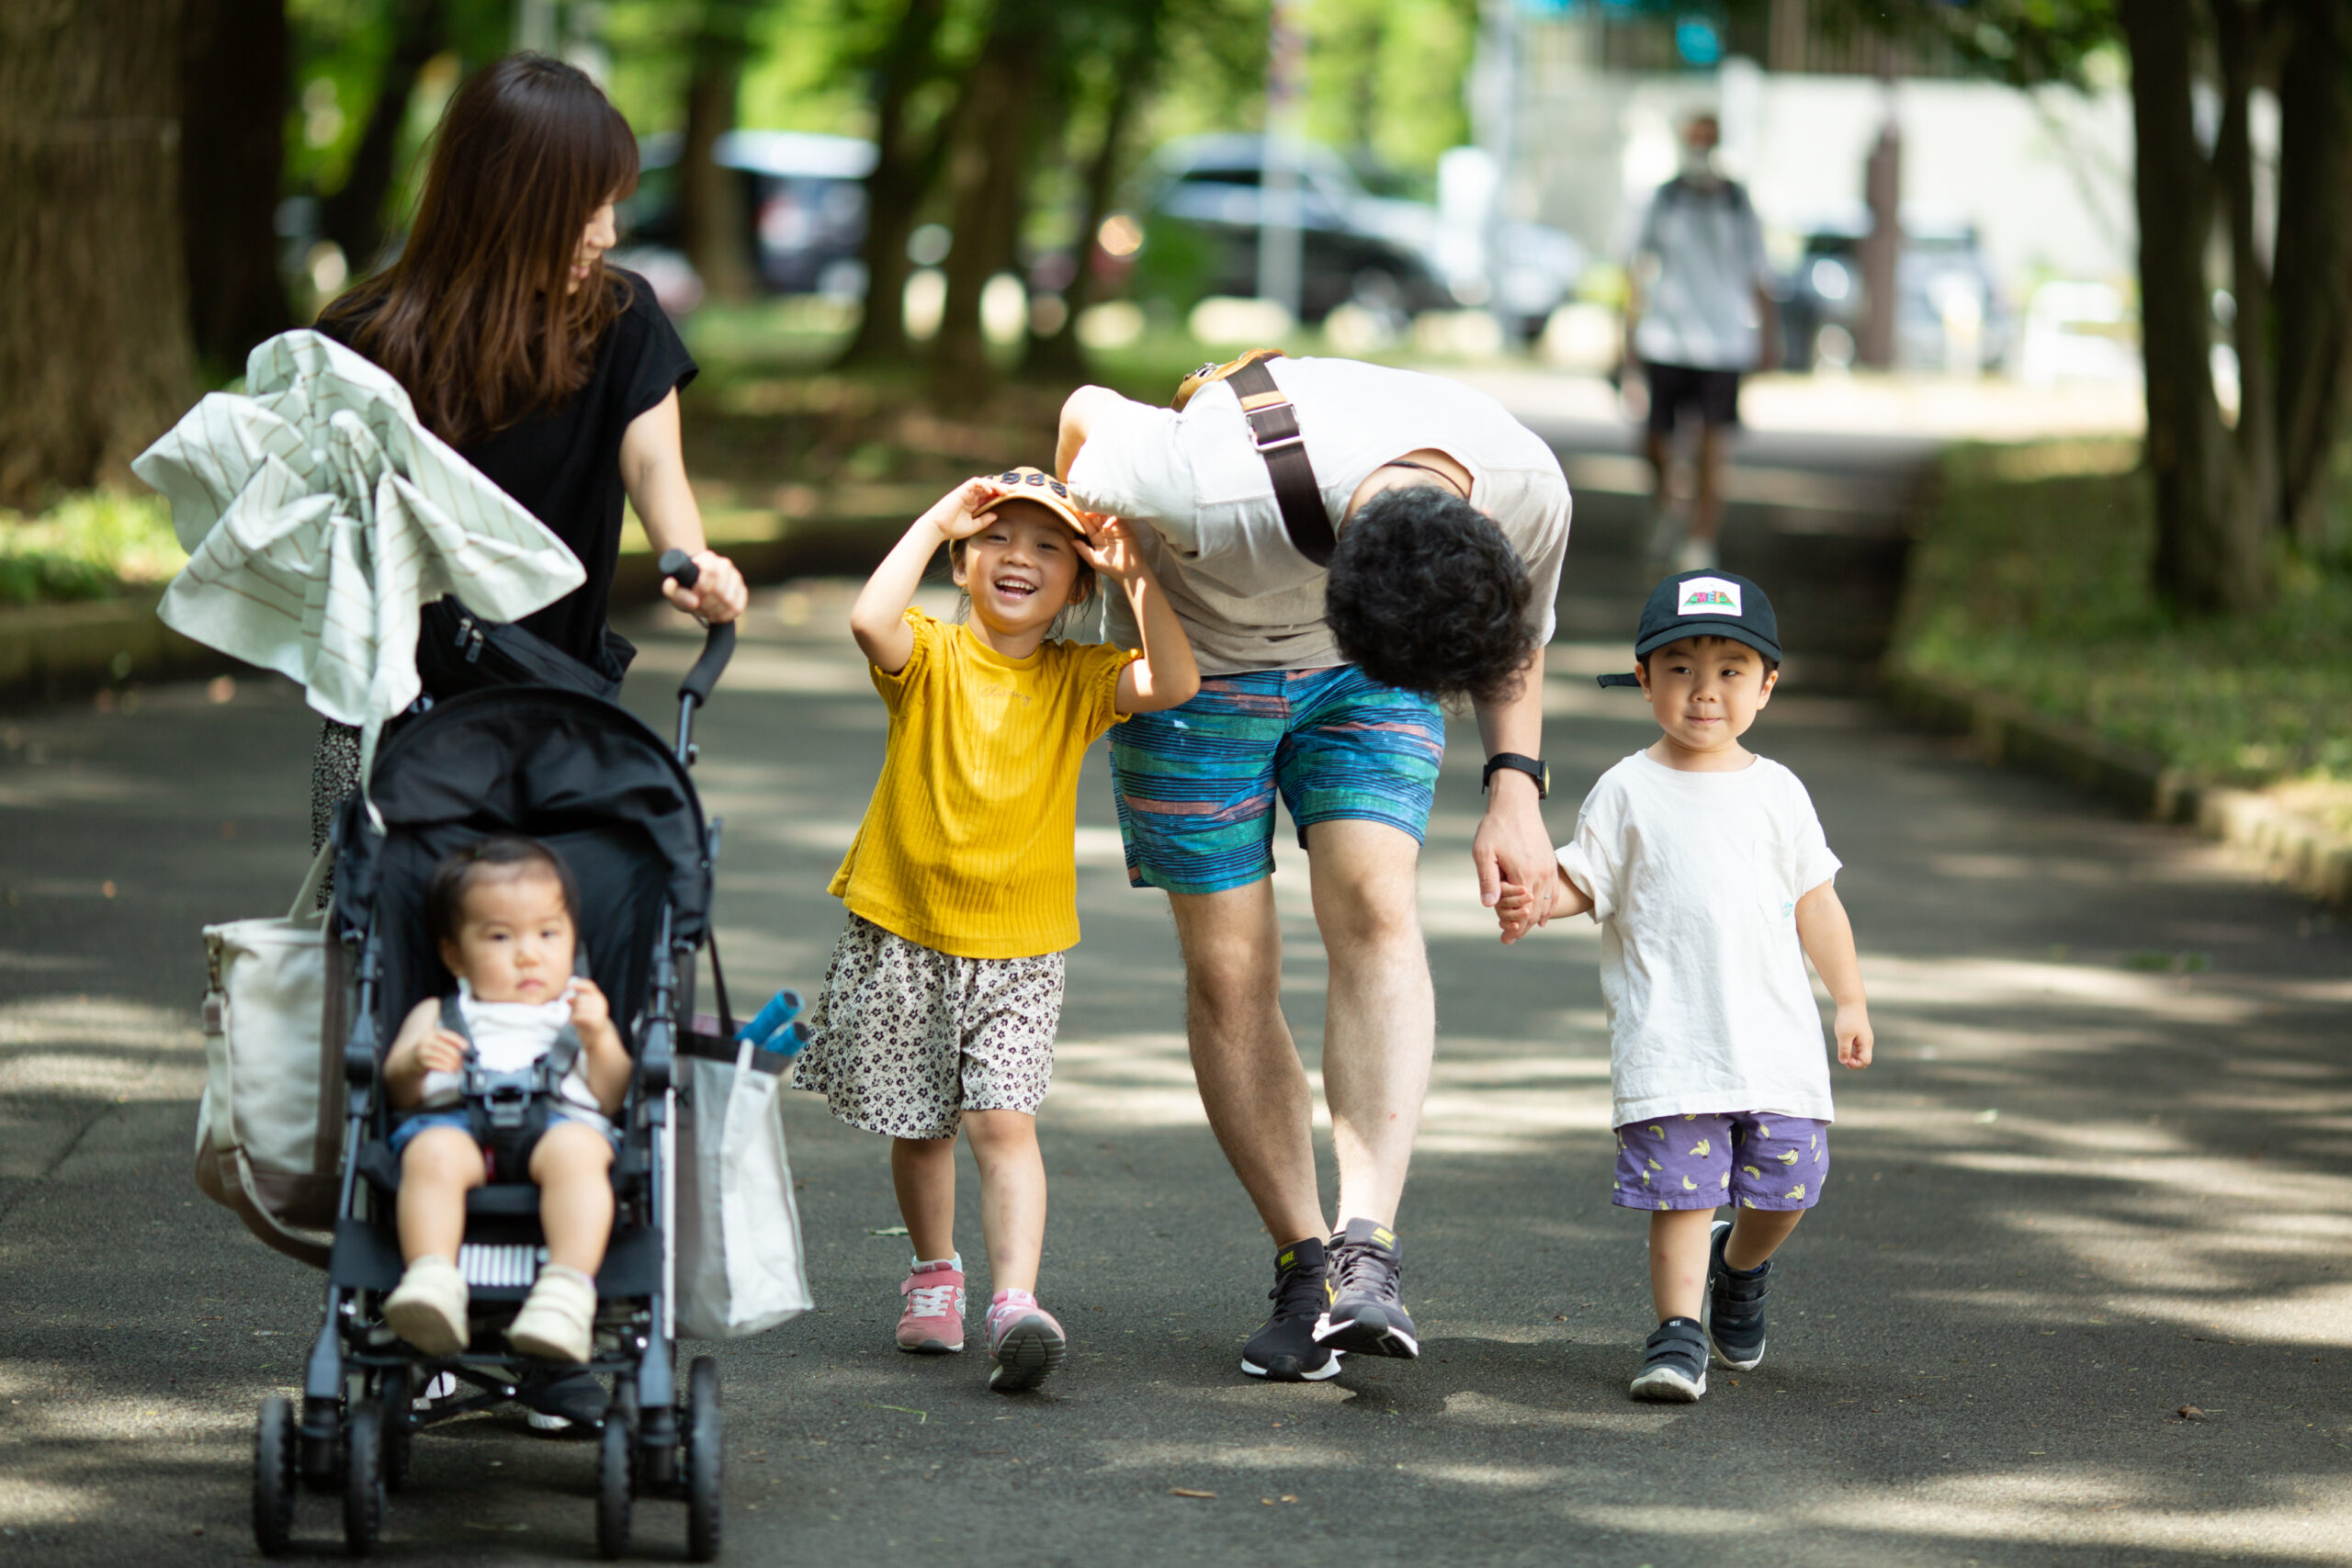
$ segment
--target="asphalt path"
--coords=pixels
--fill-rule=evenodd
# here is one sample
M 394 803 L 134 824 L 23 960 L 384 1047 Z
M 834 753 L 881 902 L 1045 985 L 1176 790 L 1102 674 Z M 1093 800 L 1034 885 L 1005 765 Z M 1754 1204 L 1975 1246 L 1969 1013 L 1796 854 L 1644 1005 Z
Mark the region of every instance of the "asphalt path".
M 1423 1359 L 1358 1363 L 1327 1384 L 1262 1387 L 1238 1373 L 1238 1344 L 1262 1314 L 1272 1251 L 1202 1121 L 1182 1052 L 1180 971 L 1163 899 L 1125 887 L 1100 754 L 1080 797 L 1080 912 L 1055 1089 L 1040 1120 L 1053 1193 L 1042 1297 L 1072 1331 L 1069 1367 L 1035 1395 L 988 1394 L 983 1353 L 918 1360 L 890 1347 L 904 1260 L 882 1145 L 796 1093 L 786 1109 L 819 1310 L 767 1336 L 718 1347 L 728 1416 L 728 1560 L 740 1562 L 1061 1564 L 1176 1562 L 2059 1565 L 2351 1562 L 2352 947 L 2346 928 L 2181 831 L 2121 820 L 2061 788 L 1980 765 L 1957 744 L 1898 731 L 1870 705 L 1795 693 L 1770 706 L 1752 741 L 1805 778 L 1840 856 L 1879 1032 L 1879 1064 L 1839 1078 L 1834 1175 L 1783 1256 L 1769 1360 L 1684 1408 L 1628 1401 L 1647 1315 L 1641 1218 L 1610 1207 L 1607 1055 L 1590 926 L 1563 923 L 1505 951 L 1476 902 L 1466 848 L 1478 805 L 1476 734 L 1456 723 L 1421 881 L 1442 1030 L 1435 1082 L 1400 1229 Z M 249 1561 L 249 1432 L 261 1397 L 297 1388 L 319 1280 L 263 1248 L 190 1185 L 203 922 L 280 909 L 302 873 L 311 717 L 282 682 L 255 678 L 0 718 L 0 1559 L 60 1564 Z M 816 984 L 842 917 L 822 888 L 871 788 L 884 719 L 842 629 L 843 587 L 763 592 L 741 655 L 702 726 L 701 786 L 727 824 L 718 902 L 729 964 L 745 991 Z M 592 1449 L 488 1416 L 427 1434 L 383 1547 L 390 1561 L 538 1563 L 593 1555 Z M 1557 833 L 1593 777 L 1648 738 L 1633 699 L 1560 674 L 1549 686 Z M 1323 969 L 1298 855 L 1283 839 L 1278 877 L 1292 1022 L 1315 1055 Z M 674 626 L 650 626 L 631 701 L 656 716 L 694 647 Z M 640 1504 L 644 1554 L 679 1553 L 681 1509 Z M 310 1551 L 340 1551 L 334 1507 L 313 1498 L 298 1521 Z M 982 1289 L 974 1186 L 966 1180 L 962 1239 Z M 1560 666 L 1606 665 L 1606 649 L 1561 648 Z

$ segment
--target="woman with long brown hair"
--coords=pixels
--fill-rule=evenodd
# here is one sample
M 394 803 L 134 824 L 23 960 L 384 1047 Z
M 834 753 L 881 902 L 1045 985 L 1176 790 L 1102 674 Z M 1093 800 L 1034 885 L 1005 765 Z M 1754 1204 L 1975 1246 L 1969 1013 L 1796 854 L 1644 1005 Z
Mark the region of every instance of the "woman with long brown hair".
M 636 186 L 637 144 L 628 122 L 585 73 L 548 57 L 523 52 L 501 60 L 468 79 L 453 98 L 439 129 L 416 219 L 399 258 L 331 304 L 317 328 L 378 363 L 407 389 L 419 420 L 567 543 L 587 573 L 584 585 L 518 625 L 616 685 L 632 649 L 605 625 L 627 497 L 655 550 L 684 549 L 700 569 L 694 589 L 663 583 L 671 603 L 711 623 L 741 615 L 747 592 L 734 564 L 709 550 L 682 458 L 678 394 L 697 369 L 643 277 L 604 263 L 616 238 L 613 205 Z M 314 782 L 313 845 L 322 842 L 336 805 L 357 784 L 358 731 L 330 722 L 322 734 Z

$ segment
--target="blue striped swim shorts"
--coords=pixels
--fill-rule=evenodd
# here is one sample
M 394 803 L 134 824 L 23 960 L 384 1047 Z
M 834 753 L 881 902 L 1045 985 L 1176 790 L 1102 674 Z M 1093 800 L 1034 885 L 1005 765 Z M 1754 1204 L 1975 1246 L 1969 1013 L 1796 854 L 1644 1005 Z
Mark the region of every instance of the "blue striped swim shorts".
M 1309 827 L 1323 820 L 1350 819 L 1381 822 L 1423 839 L 1444 747 L 1444 717 L 1433 699 L 1374 682 L 1351 665 L 1308 670 L 1256 671 L 1205 678 L 1196 697 L 1171 710 L 1134 716 L 1111 734 L 1117 810 L 1131 884 L 1190 895 L 1243 886 L 1271 874 L 1276 792 L 1296 824 L 1302 849 Z

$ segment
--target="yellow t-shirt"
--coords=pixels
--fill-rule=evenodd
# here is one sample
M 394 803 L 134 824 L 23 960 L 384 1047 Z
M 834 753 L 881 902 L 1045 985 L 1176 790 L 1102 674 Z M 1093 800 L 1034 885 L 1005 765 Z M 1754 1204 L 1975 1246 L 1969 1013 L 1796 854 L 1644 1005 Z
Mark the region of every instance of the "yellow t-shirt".
M 910 608 L 904 618 L 914 633 L 913 651 L 900 672 L 870 671 L 890 716 L 886 761 L 857 836 L 829 887 L 852 912 L 910 941 L 960 957 L 1010 958 L 1059 952 L 1078 942 L 1074 846 L 1077 784 L 1086 748 L 1114 723 L 1118 677 L 1136 654 L 1113 646 L 1052 640 L 1026 659 L 1012 660 L 986 648 L 967 629 Z

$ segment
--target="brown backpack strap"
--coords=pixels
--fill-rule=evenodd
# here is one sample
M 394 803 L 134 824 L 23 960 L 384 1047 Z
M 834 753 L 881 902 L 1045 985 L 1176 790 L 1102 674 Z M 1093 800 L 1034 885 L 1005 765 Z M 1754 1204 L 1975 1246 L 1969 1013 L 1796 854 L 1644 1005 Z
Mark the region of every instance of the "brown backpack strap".
M 1276 385 L 1265 362 L 1281 355 L 1275 350 L 1255 350 L 1227 365 L 1204 367 L 1184 381 L 1172 406 L 1182 409 L 1200 387 L 1219 379 L 1231 382 L 1251 432 L 1254 445 L 1267 466 L 1280 513 L 1294 547 L 1317 566 L 1328 566 L 1335 546 L 1335 535 L 1290 401 Z

